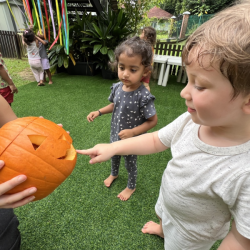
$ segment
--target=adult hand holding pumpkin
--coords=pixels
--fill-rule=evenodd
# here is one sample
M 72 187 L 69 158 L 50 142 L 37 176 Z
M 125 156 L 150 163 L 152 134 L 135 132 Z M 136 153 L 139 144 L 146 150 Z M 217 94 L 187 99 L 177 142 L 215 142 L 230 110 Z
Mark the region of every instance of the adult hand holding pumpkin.
M 0 184 L 0 208 L 14 208 L 25 205 L 26 204 L 32 201 L 35 197 L 36 196 L 32 196 L 37 190 L 34 186 L 21 192 L 15 194 L 9 195 L 4 194 L 18 185 L 24 182 L 27 178 L 25 175 L 20 175 L 16 177 L 10 180 L 5 182 L 2 184 Z M 0 160 L 0 170 L 4 166 L 4 162 Z

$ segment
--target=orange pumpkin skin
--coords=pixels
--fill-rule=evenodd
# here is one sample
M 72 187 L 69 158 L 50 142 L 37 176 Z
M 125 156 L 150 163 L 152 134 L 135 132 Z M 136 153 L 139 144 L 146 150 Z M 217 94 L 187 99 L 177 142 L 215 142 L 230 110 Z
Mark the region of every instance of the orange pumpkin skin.
M 72 172 L 75 166 L 77 158 L 77 154 L 72 144 L 72 140 L 67 132 L 56 124 L 46 119 L 35 117 L 23 117 L 7 123 L 0 129 L 0 160 L 4 161 L 5 165 L 0 171 L 0 184 L 11 179 L 18 175 L 23 174 L 27 176 L 27 180 L 8 192 L 7 194 L 11 194 L 19 192 L 31 187 L 36 187 L 37 190 L 34 201 L 42 199 L 54 191 Z

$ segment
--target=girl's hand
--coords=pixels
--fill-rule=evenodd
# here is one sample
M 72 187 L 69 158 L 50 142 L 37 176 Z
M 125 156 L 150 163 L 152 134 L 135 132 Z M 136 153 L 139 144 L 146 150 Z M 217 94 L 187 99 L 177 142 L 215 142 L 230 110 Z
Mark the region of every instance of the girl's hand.
M 37 190 L 34 186 L 21 192 L 14 194 L 9 195 L 5 195 L 6 192 L 12 189 L 18 185 L 26 181 L 27 177 L 24 175 L 19 175 L 12 179 L 1 184 L 0 185 L 0 208 L 14 208 L 25 205 L 26 204 L 32 201 L 35 197 L 36 196 L 32 196 Z M 4 166 L 4 162 L 0 160 L 0 169 Z
M 99 112 L 97 111 L 93 111 L 95 112 L 91 112 L 87 117 L 87 120 L 90 122 L 94 121 L 95 118 L 99 116 Z
M 119 136 L 121 140 L 133 137 L 134 136 L 135 136 L 132 129 L 127 129 L 120 131 L 121 132 L 117 135 Z
M 85 155 L 90 155 L 88 156 L 92 159 L 88 162 L 91 164 L 98 163 L 109 160 L 114 154 L 115 153 L 112 153 L 113 148 L 112 144 L 99 144 L 90 149 L 84 150 L 76 150 L 77 153 Z

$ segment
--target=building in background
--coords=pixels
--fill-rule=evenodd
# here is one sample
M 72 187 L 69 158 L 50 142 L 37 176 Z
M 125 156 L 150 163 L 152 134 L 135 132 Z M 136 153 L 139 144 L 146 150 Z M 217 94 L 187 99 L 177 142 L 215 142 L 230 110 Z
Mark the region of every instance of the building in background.
M 151 26 L 157 30 L 158 31 L 169 31 L 170 26 L 170 22 L 168 22 L 168 19 L 172 17 L 173 15 L 166 11 L 162 9 L 155 6 L 151 9 L 149 10 L 148 14 L 148 18 L 150 18 L 151 22 Z
M 9 0 L 9 4 L 17 22 L 17 24 L 15 21 L 13 17 L 6 1 L 7 0 L 0 0 L 0 30 L 8 31 L 12 31 L 17 32 L 21 29 L 24 29 L 25 27 L 25 19 L 22 13 L 22 12 L 25 13 L 23 5 L 20 1 L 16 0 Z

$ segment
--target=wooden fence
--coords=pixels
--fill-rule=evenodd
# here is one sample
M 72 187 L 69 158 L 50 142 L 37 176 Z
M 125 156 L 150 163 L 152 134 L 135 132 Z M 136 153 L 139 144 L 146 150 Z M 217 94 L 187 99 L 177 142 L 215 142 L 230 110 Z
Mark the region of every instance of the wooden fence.
M 22 41 L 22 36 L 14 32 L 10 31 L 4 31 L 0 30 L 0 52 L 1 52 L 3 57 L 6 58 L 17 58 L 21 59 L 23 57 L 27 57 L 27 55 L 26 48 L 23 46 Z

